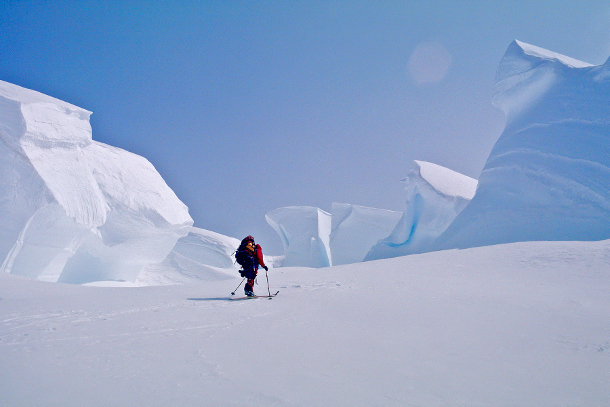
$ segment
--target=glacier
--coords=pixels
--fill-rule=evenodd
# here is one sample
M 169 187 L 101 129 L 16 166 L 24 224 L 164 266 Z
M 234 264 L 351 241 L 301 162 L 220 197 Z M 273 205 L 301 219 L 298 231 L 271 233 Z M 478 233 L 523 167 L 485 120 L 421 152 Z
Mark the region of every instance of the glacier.
M 141 156 L 93 140 L 89 119 L 91 112 L 49 96 L 5 82 L 0 80 L 0 210 L 3 215 L 0 221 L 0 247 L 1 271 L 46 281 L 82 284 L 98 280 L 135 281 L 145 265 L 162 262 L 180 238 L 187 235 L 193 224 L 187 208 L 167 185 L 151 163 Z
M 266 219 L 279 235 L 283 243 L 285 256 L 284 266 L 324 267 L 399 256 L 417 252 L 442 234 L 457 215 L 468 203 L 475 193 L 478 181 L 437 164 L 414 160 L 403 181 L 407 195 L 405 211 L 401 212 L 342 203 L 332 203 L 331 214 L 315 207 L 299 206 L 279 208 L 267 214 Z
M 406 201 L 404 213 L 343 203 L 333 203 L 330 213 L 308 205 L 279 208 L 266 214 L 267 223 L 280 235 L 285 256 L 265 257 L 274 266 L 326 267 L 438 250 L 537 240 L 602 240 L 610 238 L 610 59 L 603 65 L 596 66 L 516 40 L 510 44 L 498 68 L 492 103 L 506 114 L 506 127 L 492 150 L 478 181 L 425 160 L 412 162 L 404 180 Z M 93 140 L 88 110 L 0 80 L 0 209 L 4 215 L 0 221 L 0 271 L 46 281 L 82 284 L 113 282 L 137 285 L 171 284 L 236 278 L 233 254 L 239 240 L 194 227 L 187 209 L 146 158 Z
M 476 195 L 445 232 L 430 248 L 436 250 L 448 248 L 463 248 L 520 241 L 587 240 L 602 240 L 610 238 L 610 58 L 602 65 L 596 66 L 515 40 L 509 46 L 499 65 L 492 103 L 506 114 L 505 129 L 493 148 L 481 174 Z

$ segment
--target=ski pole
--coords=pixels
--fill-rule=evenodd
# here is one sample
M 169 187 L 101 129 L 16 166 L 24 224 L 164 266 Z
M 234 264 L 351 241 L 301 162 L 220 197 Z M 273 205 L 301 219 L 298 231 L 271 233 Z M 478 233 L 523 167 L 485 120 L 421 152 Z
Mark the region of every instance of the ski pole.
M 267 273 L 268 269 L 266 268 L 265 267 L 266 273 L 266 280 L 267 278 L 268 287 L 269 299 L 271 299 L 271 297 L 269 285 L 268 275 Z
M 231 295 L 235 295 L 235 291 L 237 291 L 237 290 L 241 285 L 245 279 L 245 276 L 240 283 L 231 294 Z

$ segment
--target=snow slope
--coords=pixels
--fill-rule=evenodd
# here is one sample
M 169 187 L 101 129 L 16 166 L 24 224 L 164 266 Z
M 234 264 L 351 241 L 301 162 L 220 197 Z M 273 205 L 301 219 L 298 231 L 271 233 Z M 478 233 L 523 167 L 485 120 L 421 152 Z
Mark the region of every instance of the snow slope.
M 227 300 L 240 279 L 208 281 L 186 285 L 134 288 L 105 288 L 46 283 L 0 272 L 0 405 L 11 406 L 421 406 L 610 406 L 610 240 L 595 242 L 533 242 L 436 252 L 320 269 L 284 268 L 268 270 L 272 290 L 281 290 L 277 298 L 235 302 Z M 266 283 L 263 279 L 254 291 L 267 292 Z
M 134 285 L 138 286 L 184 284 L 199 281 L 224 280 L 234 278 L 238 273 L 239 265 L 235 263 L 234 253 L 241 242 L 237 239 L 206 230 L 193 227 L 187 236 L 180 238 L 172 250 L 162 262 L 148 265 L 140 272 Z
M 493 103 L 505 112 L 507 119 L 505 130 L 494 147 L 481 174 L 476 195 L 435 245 L 435 249 L 476 246 L 519 241 L 546 240 L 600 240 L 610 238 L 610 59 L 602 66 L 593 66 L 516 40 L 508 48 L 498 68 Z

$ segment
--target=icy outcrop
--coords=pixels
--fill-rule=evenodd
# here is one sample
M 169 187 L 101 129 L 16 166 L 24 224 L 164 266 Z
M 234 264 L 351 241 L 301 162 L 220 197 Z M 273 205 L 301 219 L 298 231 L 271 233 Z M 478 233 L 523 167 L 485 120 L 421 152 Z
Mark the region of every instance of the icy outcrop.
M 362 262 L 370 250 L 378 241 L 387 237 L 392 231 L 402 216 L 401 212 L 366 207 L 348 204 L 332 203 L 332 230 L 330 236 L 330 247 L 332 258 L 332 265 L 336 265 Z
M 170 252 L 179 238 L 187 234 L 193 223 L 186 206 L 179 200 L 150 163 L 142 157 L 92 140 L 89 118 L 91 112 L 42 94 L 0 81 L 0 242 L 1 271 L 45 280 L 72 283 L 85 283 L 100 280 L 116 280 L 135 281 L 141 269 L 148 264 L 161 262 Z
M 508 48 L 500 64 L 497 75 L 493 103 L 505 112 L 507 119 L 505 130 L 492 150 L 480 177 L 477 193 L 470 203 L 459 215 L 436 244 L 436 248 L 467 247 L 521 241 L 548 240 L 600 240 L 610 238 L 610 59 L 602 66 L 593 66 L 516 40 Z
M 330 248 L 331 215 L 319 208 L 302 206 L 279 208 L 270 212 L 265 216 L 267 221 L 271 225 L 281 238 L 284 248 L 284 259 L 283 266 L 326 267 L 332 265 L 332 258 Z
M 407 194 L 406 208 L 400 220 L 390 235 L 376 244 L 366 256 L 365 260 L 379 259 L 399 256 L 422 251 L 426 251 L 429 246 L 437 237 L 441 235 L 470 201 L 474 195 L 477 187 L 477 180 L 438 165 L 422 161 L 414 161 L 404 181 Z

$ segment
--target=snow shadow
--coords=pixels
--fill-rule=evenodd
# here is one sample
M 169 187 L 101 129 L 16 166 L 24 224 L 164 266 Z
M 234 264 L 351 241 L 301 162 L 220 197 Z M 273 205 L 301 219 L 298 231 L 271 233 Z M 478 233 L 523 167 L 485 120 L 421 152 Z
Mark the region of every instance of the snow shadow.
M 232 299 L 229 297 L 211 297 L 209 298 L 187 298 L 188 301 L 228 301 Z

